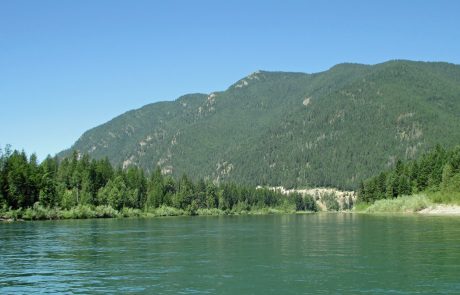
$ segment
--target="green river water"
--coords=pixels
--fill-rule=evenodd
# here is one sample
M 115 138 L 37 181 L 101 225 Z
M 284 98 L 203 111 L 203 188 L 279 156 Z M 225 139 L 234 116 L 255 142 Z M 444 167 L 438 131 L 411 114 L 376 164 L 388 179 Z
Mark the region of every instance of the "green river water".
M 0 223 L 0 294 L 66 293 L 71 294 L 327 294 L 460 294 L 460 218 L 454 217 L 342 214 L 325 214 L 209 217 L 178 217 L 139 219 L 80 220 Z

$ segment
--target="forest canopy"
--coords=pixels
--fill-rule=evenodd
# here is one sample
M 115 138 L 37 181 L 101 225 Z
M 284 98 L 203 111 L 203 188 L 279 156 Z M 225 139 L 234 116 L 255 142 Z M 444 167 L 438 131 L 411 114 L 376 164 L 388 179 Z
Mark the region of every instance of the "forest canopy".
M 248 211 L 258 208 L 290 207 L 294 210 L 304 210 L 317 211 L 316 204 L 311 196 L 304 196 L 294 193 L 287 196 L 278 191 L 265 188 L 257 188 L 228 183 L 217 184 L 211 181 L 201 179 L 193 183 L 185 173 L 178 179 L 163 175 L 158 167 L 147 176 L 141 168 L 132 166 L 125 169 L 113 167 L 107 158 L 101 159 L 90 159 L 88 155 L 81 155 L 75 151 L 70 157 L 62 159 L 48 156 L 43 162 L 38 163 L 37 158 L 33 153 L 30 157 L 23 151 L 12 150 L 7 146 L 0 154 L 0 207 L 11 210 L 41 206 L 45 208 L 59 208 L 69 210 L 78 206 L 87 206 L 91 207 L 104 206 L 120 211 L 129 208 L 145 210 L 166 206 L 182 210 L 193 214 L 200 209 L 211 209 Z
M 454 192 L 460 192 L 460 146 L 447 150 L 438 145 L 430 151 L 422 155 L 419 159 L 405 162 L 397 161 L 394 168 L 368 179 L 361 183 L 358 194 L 360 201 L 371 203 L 377 200 L 384 199 L 390 199 L 405 195 L 411 195 L 417 193 L 426 191 L 433 192 L 440 192 L 446 194 Z

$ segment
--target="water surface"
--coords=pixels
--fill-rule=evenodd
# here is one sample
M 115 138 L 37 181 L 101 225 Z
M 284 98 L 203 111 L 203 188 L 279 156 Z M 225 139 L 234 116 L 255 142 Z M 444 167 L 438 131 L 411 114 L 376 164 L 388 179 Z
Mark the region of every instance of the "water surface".
M 368 215 L 350 214 L 309 214 L 301 215 L 208 217 L 183 217 L 140 219 L 79 220 L 7 223 L 0 223 L 0 294 L 64 293 L 85 294 L 261 294 L 460 294 L 460 218 L 453 217 Z

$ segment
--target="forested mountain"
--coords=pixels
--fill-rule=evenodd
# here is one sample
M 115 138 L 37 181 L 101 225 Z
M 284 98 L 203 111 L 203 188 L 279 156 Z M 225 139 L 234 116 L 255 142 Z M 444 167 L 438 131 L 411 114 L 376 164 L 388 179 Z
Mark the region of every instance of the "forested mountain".
M 341 188 L 356 188 L 360 181 L 393 166 L 397 160 L 412 159 L 437 144 L 448 147 L 460 143 L 460 66 L 446 63 L 431 63 L 407 61 L 391 61 L 376 65 L 340 64 L 324 72 L 312 74 L 258 71 L 236 82 L 225 91 L 206 94 L 191 94 L 180 97 L 176 101 L 155 103 L 128 112 L 84 133 L 71 149 L 61 152 L 59 156 L 67 156 L 75 149 L 94 158 L 108 157 L 113 164 L 125 167 L 135 165 L 149 172 L 159 166 L 163 173 L 178 176 L 185 173 L 194 177 L 215 180 L 229 180 L 253 185 L 316 186 L 333 186 Z

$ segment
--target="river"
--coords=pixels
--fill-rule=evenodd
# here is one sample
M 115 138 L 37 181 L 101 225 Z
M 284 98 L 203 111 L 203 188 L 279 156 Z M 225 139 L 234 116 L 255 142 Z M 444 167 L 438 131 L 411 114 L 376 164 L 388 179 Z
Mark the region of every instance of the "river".
M 321 214 L 211 217 L 175 217 L 140 219 L 103 219 L 0 223 L 0 294 L 66 293 L 83 294 L 336 294 L 421 294 L 460 293 L 460 217 L 401 215 Z

